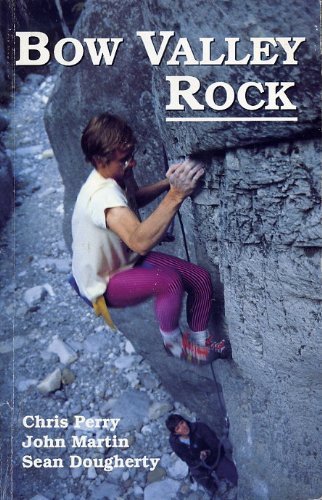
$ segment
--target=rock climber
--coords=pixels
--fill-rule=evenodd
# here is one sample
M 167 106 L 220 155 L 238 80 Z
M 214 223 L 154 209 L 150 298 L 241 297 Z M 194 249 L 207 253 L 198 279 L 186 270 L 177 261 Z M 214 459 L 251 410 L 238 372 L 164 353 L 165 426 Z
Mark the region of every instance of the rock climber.
M 226 357 L 228 350 L 225 340 L 217 341 L 209 334 L 208 327 L 213 291 L 209 273 L 201 267 L 173 256 L 152 250 L 163 238 L 169 225 L 183 202 L 194 190 L 204 172 L 202 165 L 189 160 L 171 165 L 163 180 L 141 188 L 135 183 L 134 196 L 137 206 L 141 207 L 152 201 L 162 193 L 166 193 L 159 205 L 145 220 L 141 222 L 130 199 L 130 186 L 134 183 L 133 169 L 136 165 L 134 154 L 136 141 L 132 130 L 128 124 L 118 117 L 106 112 L 91 119 L 82 134 L 81 145 L 86 159 L 95 167 L 79 191 L 72 218 L 73 251 L 72 268 L 80 295 L 94 304 L 103 296 L 108 307 L 121 308 L 137 305 L 150 297 L 154 298 L 156 316 L 166 351 L 173 356 L 199 364 L 210 362 L 219 357 Z M 187 295 L 187 320 L 190 332 L 181 333 L 179 320 L 185 291 Z
M 226 486 L 232 487 L 237 485 L 238 477 L 236 468 L 234 463 L 226 457 L 224 448 L 221 444 L 215 433 L 205 423 L 199 422 L 194 423 L 187 420 L 178 414 L 170 414 L 165 422 L 170 434 L 169 442 L 172 449 L 179 458 L 187 463 L 191 476 L 212 494 L 216 493 L 220 487 L 222 482 L 227 482 Z

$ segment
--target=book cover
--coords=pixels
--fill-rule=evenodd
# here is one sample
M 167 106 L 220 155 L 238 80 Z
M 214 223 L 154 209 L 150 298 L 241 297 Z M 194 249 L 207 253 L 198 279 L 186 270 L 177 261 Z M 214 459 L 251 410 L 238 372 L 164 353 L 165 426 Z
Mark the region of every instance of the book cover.
M 1 142 L 1 232 L 2 332 L 0 352 L 3 373 L 1 389 L 1 493 L 3 498 L 28 499 L 62 499 L 207 498 L 208 494 L 199 484 L 190 482 L 187 465 L 171 452 L 165 420 L 170 413 L 179 413 L 191 421 L 200 420 L 212 427 L 230 449 L 238 471 L 238 488 L 217 491 L 217 498 L 313 500 L 321 496 L 319 429 L 320 391 L 320 267 L 321 230 L 319 221 L 320 119 L 319 3 L 314 0 L 275 3 L 227 0 L 202 2 L 179 1 L 89 0 L 83 2 L 14 2 L 2 7 L 0 81 L 9 95 L 1 99 L 0 126 L 3 121 Z M 169 164 L 188 157 L 203 163 L 205 172 L 198 189 L 184 202 L 174 223 L 173 242 L 160 245 L 156 250 L 191 260 L 210 271 L 214 288 L 213 315 L 210 327 L 216 337 L 230 339 L 233 357 L 201 368 L 165 355 L 151 301 L 133 308 L 111 309 L 112 317 L 120 332 L 112 332 L 70 288 L 71 218 L 77 194 L 91 171 L 80 148 L 80 135 L 91 117 L 105 111 L 122 117 L 133 128 L 137 141 L 135 179 L 140 186 L 163 179 Z M 11 200 L 10 161 L 13 168 L 15 209 L 7 222 Z M 143 220 L 155 209 L 160 199 L 139 214 Z M 6 52 L 11 65 L 9 76 L 4 59 Z

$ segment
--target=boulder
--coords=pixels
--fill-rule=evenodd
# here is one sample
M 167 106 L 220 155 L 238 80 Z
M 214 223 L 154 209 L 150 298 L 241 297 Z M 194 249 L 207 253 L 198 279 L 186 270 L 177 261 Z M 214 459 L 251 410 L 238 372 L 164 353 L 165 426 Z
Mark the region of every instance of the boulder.
M 160 178 L 155 166 L 162 164 L 162 143 L 153 114 L 151 114 L 153 97 L 152 92 L 152 69 L 146 57 L 144 49 L 135 33 L 143 27 L 143 13 L 141 4 L 128 0 L 106 4 L 100 0 L 89 0 L 86 4 L 86 14 L 75 27 L 73 37 L 82 39 L 86 33 L 93 37 L 105 37 L 113 25 L 113 32 L 126 40 L 111 67 L 95 66 L 95 77 L 92 63 L 89 57 L 85 57 L 79 65 L 68 68 L 68 71 L 63 71 L 46 108 L 45 122 L 47 131 L 65 186 L 65 208 L 64 231 L 65 237 L 70 245 L 70 221 L 75 200 L 81 185 L 91 171 L 91 167 L 85 163 L 80 144 L 81 133 L 91 117 L 104 111 L 108 111 L 130 121 L 138 141 L 138 148 L 136 155 L 141 171 L 137 174 L 141 182 L 146 178 L 145 169 L 149 166 L 150 176 L 156 180 Z M 68 137 L 68 141 L 62 141 L 62 137 Z

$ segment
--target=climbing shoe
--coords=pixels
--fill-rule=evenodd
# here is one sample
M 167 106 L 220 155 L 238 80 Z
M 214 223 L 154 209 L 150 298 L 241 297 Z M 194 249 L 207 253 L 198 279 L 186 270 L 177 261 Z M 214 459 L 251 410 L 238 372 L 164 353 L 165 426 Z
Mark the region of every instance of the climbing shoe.
M 211 335 L 207 338 L 204 346 L 201 346 L 191 341 L 190 337 L 189 332 L 183 334 L 182 342 L 182 346 L 184 354 L 183 358 L 187 361 L 197 365 L 206 365 L 218 359 L 223 359 L 229 357 L 231 353 L 230 345 L 228 341 L 224 339 L 218 342 Z
M 185 360 L 186 359 L 186 355 L 183 349 L 183 343 L 181 339 L 181 342 L 167 342 L 163 344 L 165 350 L 169 356 L 176 357 L 176 358 Z

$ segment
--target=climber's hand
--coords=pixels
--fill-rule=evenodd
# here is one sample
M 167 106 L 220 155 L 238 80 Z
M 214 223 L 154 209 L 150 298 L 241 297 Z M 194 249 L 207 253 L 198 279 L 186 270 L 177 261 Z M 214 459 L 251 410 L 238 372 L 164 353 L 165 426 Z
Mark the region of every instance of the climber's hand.
M 183 199 L 187 197 L 193 192 L 197 185 L 199 180 L 204 173 L 204 170 L 202 164 L 188 159 L 181 163 L 171 165 L 166 174 L 166 176 L 169 180 L 170 184 L 170 191 L 174 192 L 183 198 Z
M 210 450 L 202 450 L 200 453 L 200 459 L 204 461 L 204 460 L 208 459 L 207 458 L 210 454 Z

